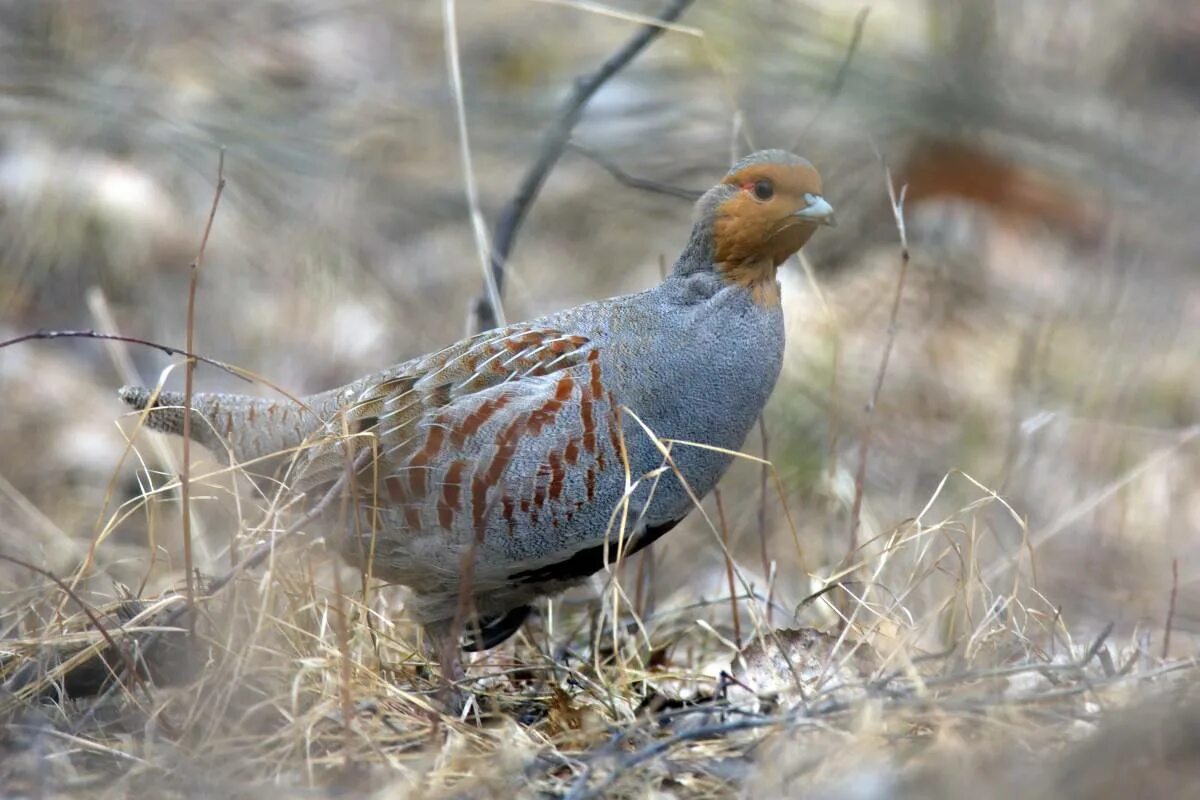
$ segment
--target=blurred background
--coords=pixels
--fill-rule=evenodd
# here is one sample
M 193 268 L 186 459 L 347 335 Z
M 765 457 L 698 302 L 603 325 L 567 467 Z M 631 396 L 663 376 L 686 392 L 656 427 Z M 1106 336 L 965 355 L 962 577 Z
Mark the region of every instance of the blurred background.
M 846 556 L 860 439 L 871 426 L 860 540 L 869 543 L 909 518 L 943 519 L 996 491 L 1014 512 L 994 504 L 972 517 L 989 564 L 1033 552 L 1038 591 L 1083 629 L 1115 622 L 1124 635 L 1164 623 L 1177 567 L 1176 648 L 1200 629 L 1200 226 L 1200 6 L 1189 0 L 875 0 L 702 0 L 595 97 L 573 139 L 630 175 L 697 191 L 715 183 L 735 157 L 761 147 L 792 148 L 818 165 L 839 221 L 782 271 L 789 340 L 784 375 L 766 414 L 767 452 L 780 473 L 783 497 L 753 463 L 738 464 L 721 490 L 734 555 L 759 586 L 774 561 L 775 595 L 787 608 L 811 591 L 780 504 L 795 518 L 807 568 L 828 575 Z M 464 334 L 481 284 L 458 150 L 454 99 L 447 73 L 439 2 L 19 0 L 0 5 L 0 339 L 44 328 L 96 328 L 183 346 L 189 270 L 211 202 L 220 147 L 227 181 L 200 278 L 194 339 L 199 353 L 244 367 L 297 394 L 326 388 L 447 344 Z M 111 597 L 113 580 L 157 591 L 180 582 L 177 506 L 161 501 L 153 547 L 146 546 L 151 513 L 118 511 L 151 478 L 122 456 L 131 424 L 114 391 L 131 377 L 151 385 L 173 360 L 152 350 L 69 339 L 0 349 L 0 550 L 66 575 L 106 529 L 86 597 Z M 482 213 L 490 225 L 538 151 L 540 136 L 577 75 L 595 69 L 661 2 L 461 2 L 457 15 L 466 115 Z M 689 202 L 624 185 L 594 159 L 570 150 L 552 174 L 510 258 L 505 313 L 513 320 L 652 285 L 687 240 Z M 696 516 L 654 548 L 656 604 L 721 593 L 721 549 Z M 883 351 L 901 258 L 883 166 L 907 189 L 904 207 L 911 258 L 883 392 L 870 420 L 865 412 Z M 215 572 L 235 517 L 224 494 L 200 492 L 199 567 Z M 0 605 L 11 609 L 28 595 L 29 574 L 0 564 Z M 268 392 L 201 365 L 198 389 Z M 138 450 L 153 467 L 164 463 L 144 433 Z

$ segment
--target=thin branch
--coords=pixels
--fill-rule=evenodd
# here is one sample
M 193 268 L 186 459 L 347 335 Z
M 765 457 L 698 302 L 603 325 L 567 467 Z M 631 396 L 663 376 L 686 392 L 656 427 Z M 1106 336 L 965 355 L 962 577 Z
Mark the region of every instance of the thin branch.
M 1078 669 L 1083 670 L 1096 656 L 1102 648 L 1115 627 L 1115 622 L 1109 621 L 1097 636 L 1088 650 L 1078 664 Z
M 840 94 L 848 76 L 850 66 L 861 42 L 866 20 L 870 10 L 869 6 L 861 9 L 856 16 L 851 40 L 831 86 L 829 93 L 821 103 L 799 135 L 792 149 L 796 149 L 804 140 L 815 123 L 824 115 Z
M 29 570 L 50 580 L 72 600 L 77 604 L 114 653 L 121 657 L 131 681 L 140 681 L 140 676 L 137 672 L 130 655 L 115 642 L 105 627 L 87 603 L 69 586 L 59 578 L 49 571 L 17 558 L 0 554 L 0 560 L 4 560 Z M 120 676 L 101 654 L 100 660 L 109 670 L 117 685 L 121 685 Z
M 719 738 L 735 732 L 787 725 L 790 715 L 779 715 L 770 717 L 754 718 L 692 728 L 654 742 L 615 760 L 613 767 L 596 786 L 589 787 L 588 783 L 592 773 L 592 765 L 587 763 L 565 796 L 568 800 L 589 800 L 607 795 L 610 788 L 622 777 L 639 765 L 667 753 L 678 744 L 699 740 Z
M 84 338 L 122 342 L 144 346 L 156 349 L 170 356 L 180 355 L 195 361 L 208 364 L 224 371 L 244 381 L 251 382 L 252 379 L 230 364 L 196 354 L 187 349 L 180 349 L 141 338 L 102 333 L 91 329 L 85 330 L 52 330 L 40 329 L 40 330 L 0 342 L 0 349 L 13 345 L 33 340 L 47 340 L 63 338 Z
M 632 175 L 598 152 L 572 141 L 567 144 L 569 148 L 593 162 L 602 168 L 621 184 L 631 188 L 649 191 L 694 202 L 704 195 L 702 191 L 680 187 Z
M 726 517 L 719 486 L 713 490 L 720 526 L 721 539 L 725 550 L 724 554 L 726 573 L 730 596 L 730 601 L 735 644 L 741 649 L 742 641 L 739 610 L 733 559 L 732 554 L 729 549 L 729 538 Z M 771 614 L 768 609 L 768 619 Z
M 344 767 L 349 768 L 351 761 L 351 744 L 354 737 L 353 727 L 354 711 L 351 680 L 352 674 L 348 611 L 341 574 L 341 564 L 333 563 L 332 568 L 335 619 L 334 627 L 338 650 L 339 681 L 338 686 L 343 728 L 345 738 Z M 350 456 L 350 448 L 346 447 L 345 475 L 350 491 L 341 493 L 340 524 L 345 527 L 347 512 L 350 498 L 353 494 L 355 471 L 354 460 Z M 358 512 L 355 508 L 355 540 L 361 544 L 358 534 Z
M 195 361 L 189 358 L 185 364 L 185 377 L 182 455 L 180 469 L 182 530 L 187 607 L 192 608 L 195 603 L 190 508 L 190 453 L 192 418 L 192 407 Z M 217 179 L 210 210 L 195 260 L 191 263 L 186 322 L 186 351 L 193 352 L 195 304 L 199 274 L 221 196 L 225 187 L 224 170 L 225 152 L 223 146 L 219 152 Z M 195 613 L 188 616 L 189 637 L 195 637 Z
M 517 236 L 530 208 L 537 197 L 549 174 L 564 152 L 586 105 L 600 88 L 629 63 L 663 32 L 664 24 L 673 22 L 692 4 L 693 0 L 672 0 L 653 23 L 646 24 L 594 72 L 576 80 L 572 91 L 561 108 L 558 117 L 543 136 L 538 157 L 524 175 L 515 193 L 502 210 L 493 231 L 491 253 L 491 277 L 496 289 L 497 298 L 502 297 L 506 264 Z M 481 331 L 495 327 L 500 317 L 486 293 L 475 302 L 475 329 Z
M 443 0 L 443 15 L 447 64 L 455 102 L 457 129 L 465 188 L 473 234 L 484 280 L 487 307 L 491 310 L 493 323 L 489 328 L 504 324 L 504 316 L 501 301 L 501 281 L 489 264 L 493 262 L 475 180 L 468 133 L 457 33 L 456 5 L 455 0 Z
M 1162 650 L 1162 658 L 1164 661 L 1168 658 L 1174 617 L 1176 610 L 1176 604 L 1179 579 L 1178 562 L 1178 558 L 1172 558 L 1172 581 L 1169 599 L 1168 613 L 1166 618 Z
M 213 579 L 208 584 L 206 594 L 211 599 L 232 583 L 236 577 L 259 566 L 266 561 L 280 543 L 294 535 L 309 523 L 321 515 L 335 498 L 348 486 L 348 473 L 343 473 L 329 488 L 313 507 L 282 532 L 261 543 L 245 558 L 225 573 Z M 81 730 L 91 721 L 97 710 L 105 707 L 116 686 L 109 688 L 74 726 L 74 730 Z M 158 627 L 165 628 L 175 625 L 186 612 L 191 617 L 195 616 L 190 606 L 184 603 L 165 614 Z M 157 642 L 163 631 L 155 630 L 148 635 L 142 646 L 142 653 L 148 653 Z M 354 471 L 360 469 L 371 455 L 371 450 L 365 450 L 356 457 Z
M 349 475 L 357 473 L 366 463 L 372 454 L 372 450 L 363 450 L 355 459 L 353 470 L 343 474 L 330 487 L 312 508 L 280 534 L 260 544 L 244 559 L 226 573 L 213 579 L 206 588 L 210 597 L 221 591 L 237 576 L 262 564 L 279 543 L 293 535 L 324 512 L 329 505 L 348 485 Z
M 758 530 L 763 570 L 763 578 L 767 583 L 767 621 L 769 625 L 773 615 L 773 583 L 770 578 L 772 572 L 767 530 L 768 512 L 768 482 L 770 470 L 769 439 L 764 415 L 760 414 L 758 422 L 762 448 L 762 463 L 760 469 L 760 477 L 758 519 Z
M 900 268 L 893 297 L 883 354 L 869 401 L 864 410 L 865 421 L 858 452 L 858 465 L 855 480 L 855 492 L 850 516 L 847 561 L 858 548 L 858 535 L 870 441 L 873 430 L 874 414 L 882 389 L 897 330 L 897 317 L 910 260 L 910 255 L 902 207 L 908 185 L 902 186 L 897 196 L 890 169 L 885 166 L 887 189 L 901 243 Z

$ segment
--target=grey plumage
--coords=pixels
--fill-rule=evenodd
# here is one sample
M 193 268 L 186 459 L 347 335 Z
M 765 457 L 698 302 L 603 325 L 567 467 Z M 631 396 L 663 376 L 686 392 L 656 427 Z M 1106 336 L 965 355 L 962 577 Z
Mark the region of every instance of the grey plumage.
M 572 585 L 604 565 L 604 553 L 615 554 L 618 535 L 640 548 L 675 524 L 716 484 L 737 451 L 761 412 L 780 374 L 785 333 L 774 269 L 810 237 L 817 223 L 797 215 L 821 193 L 820 177 L 808 162 L 784 151 L 764 151 L 743 159 L 699 201 L 691 238 L 665 281 L 647 291 L 587 304 L 474 337 L 304 401 L 307 406 L 228 395 L 196 394 L 192 430 L 196 441 L 243 461 L 298 447 L 297 486 L 311 489 L 332 483 L 365 447 L 380 455 L 361 469 L 359 523 L 343 536 L 343 552 L 380 577 L 413 589 L 412 614 L 435 630 L 446 625 L 457 610 L 463 554 L 475 547 L 472 592 L 482 623 L 475 645 L 488 647 L 517 629 L 533 599 Z M 150 428 L 177 433 L 182 429 L 182 397 L 162 395 L 148 416 Z M 121 397 L 134 408 L 144 408 L 150 395 L 143 389 L 125 388 Z

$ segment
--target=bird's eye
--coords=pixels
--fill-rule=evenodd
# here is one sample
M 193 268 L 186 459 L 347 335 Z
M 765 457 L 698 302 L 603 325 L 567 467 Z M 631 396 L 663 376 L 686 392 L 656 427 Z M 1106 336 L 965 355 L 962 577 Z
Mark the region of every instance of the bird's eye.
M 771 199 L 774 194 L 774 190 L 772 182 L 766 179 L 763 179 L 756 182 L 753 186 L 753 192 L 755 197 L 760 200 L 765 201 Z

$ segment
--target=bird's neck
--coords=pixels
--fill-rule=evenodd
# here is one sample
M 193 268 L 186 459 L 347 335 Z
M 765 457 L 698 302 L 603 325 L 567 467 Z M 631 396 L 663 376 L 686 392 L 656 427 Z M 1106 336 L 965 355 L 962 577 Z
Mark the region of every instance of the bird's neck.
M 769 254 L 758 259 L 718 260 L 717 248 L 712 221 L 704 220 L 695 224 L 688 242 L 674 265 L 673 276 L 684 277 L 703 271 L 715 273 L 725 284 L 743 287 L 750 292 L 756 303 L 763 306 L 777 306 L 780 300 L 776 276 L 777 268 L 774 260 Z
M 700 271 L 714 271 L 715 247 L 712 222 L 707 220 L 703 220 L 695 223 L 688 241 L 675 263 L 672 272 L 675 277 L 684 277 Z
M 777 268 L 772 258 L 768 256 L 757 260 L 717 265 L 718 272 L 726 283 L 743 287 L 750 292 L 753 299 L 759 306 L 772 307 L 780 305 L 780 295 L 777 277 Z

